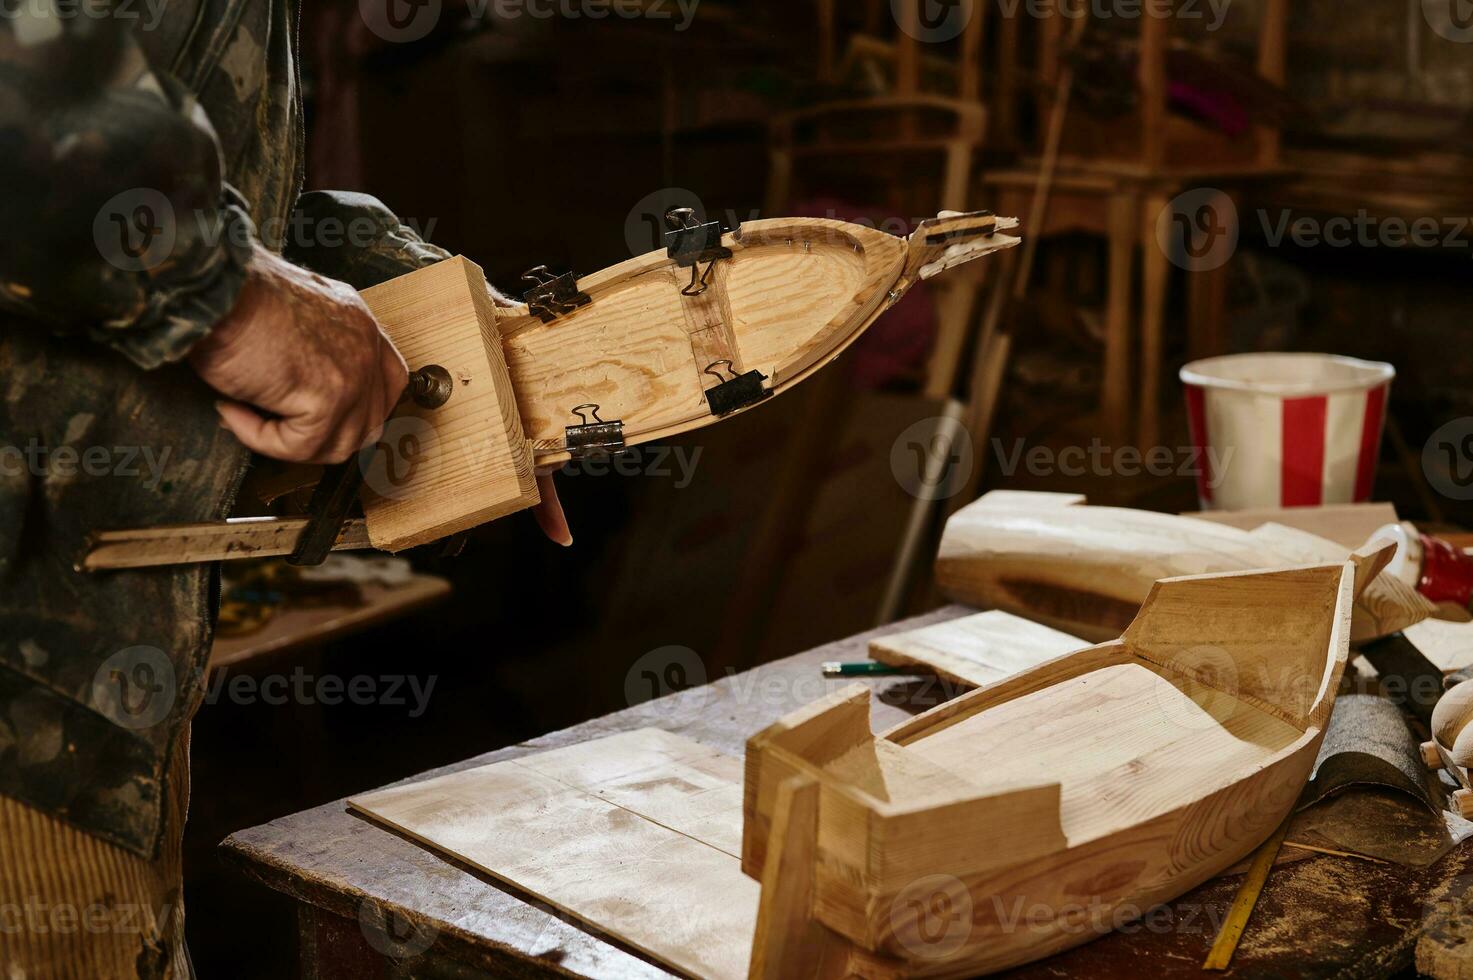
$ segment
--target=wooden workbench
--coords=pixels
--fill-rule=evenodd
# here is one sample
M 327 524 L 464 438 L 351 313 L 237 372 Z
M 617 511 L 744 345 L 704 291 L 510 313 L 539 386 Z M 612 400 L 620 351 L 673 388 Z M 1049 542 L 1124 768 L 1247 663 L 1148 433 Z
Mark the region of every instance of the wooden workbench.
M 221 847 L 239 870 L 298 901 L 303 974 L 309 980 L 407 975 L 382 953 L 413 952 L 413 976 L 482 977 L 583 975 L 604 978 L 668 977 L 667 971 L 559 916 L 555 911 L 350 814 L 341 800 L 232 835 Z M 1426 871 L 1323 855 L 1275 869 L 1228 976 L 1381 977 L 1409 968 L 1419 934 L 1448 888 L 1466 887 L 1473 868 L 1473 847 L 1463 846 Z M 665 728 L 739 756 L 749 735 L 786 713 L 850 681 L 826 681 L 819 675 L 821 661 L 866 659 L 870 637 L 954 618 L 972 610 L 954 607 L 835 643 L 414 778 L 414 780 L 646 726 Z M 1009 975 L 1016 976 L 1195 977 L 1236 889 L 1237 879 L 1218 879 L 1104 938 Z M 938 683 L 892 678 L 867 680 L 877 690 L 872 719 L 878 731 L 933 705 L 945 695 Z

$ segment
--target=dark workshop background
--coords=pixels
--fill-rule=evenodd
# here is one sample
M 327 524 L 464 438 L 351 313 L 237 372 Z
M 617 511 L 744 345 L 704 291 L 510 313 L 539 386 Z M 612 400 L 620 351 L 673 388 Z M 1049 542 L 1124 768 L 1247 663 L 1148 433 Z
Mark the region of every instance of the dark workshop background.
M 480 529 L 459 558 L 418 557 L 415 564 L 454 583 L 447 603 L 304 656 L 251 666 L 247 671 L 435 678 L 427 710 L 412 718 L 408 706 L 207 703 L 195 722 L 193 803 L 186 861 L 189 942 L 202 977 L 295 975 L 289 904 L 219 864 L 213 848 L 227 833 L 622 708 L 656 685 L 695 684 L 873 626 L 913 499 L 892 470 L 892 449 L 908 425 L 937 416 L 942 404 L 930 366 L 938 297 L 921 288 L 822 376 L 766 406 L 640 454 L 638 474 L 579 472 L 558 477 L 577 545 L 565 551 L 544 541 L 526 514 Z M 306 186 L 369 191 L 511 292 L 537 263 L 588 274 L 654 247 L 653 220 L 691 196 L 727 224 L 768 214 L 774 120 L 803 107 L 884 96 L 894 88 L 896 23 L 889 2 L 699 1 L 687 29 L 675 0 L 663 0 L 670 18 L 532 16 L 569 3 L 445 5 L 434 29 L 414 42 L 387 43 L 365 27 L 357 0 L 320 0 L 307 6 L 301 30 L 311 158 Z M 1376 490 L 1408 519 L 1473 527 L 1473 506 L 1436 490 L 1423 467 L 1423 448 L 1436 428 L 1473 413 L 1473 358 L 1469 358 L 1473 32 L 1435 16 L 1440 0 L 1306 0 L 1289 4 L 1285 87 L 1263 91 L 1251 78 L 1266 0 L 1232 0 L 1219 31 L 1185 19 L 1173 28 L 1169 122 L 1190 116 L 1209 156 L 1283 126 L 1279 167 L 1235 185 L 1242 240 L 1206 298 L 1175 265 L 1167 282 L 1159 441 L 1170 448 L 1189 445 L 1175 370 L 1194 355 L 1258 350 L 1326 351 L 1394 362 L 1397 371 Z M 1092 501 L 1180 511 L 1197 505 L 1191 477 L 1003 475 L 990 443 L 1086 447 L 1099 432 L 1108 243 L 1085 229 L 1044 240 L 1026 298 L 1007 313 L 1015 340 L 992 433 L 974 433 L 974 465 L 988 462 L 980 485 L 1087 492 Z M 988 208 L 986 175 L 1036 167 L 1060 69 L 1032 3 L 978 2 L 986 19 L 977 66 L 988 129 L 975 151 L 966 204 Z M 895 223 L 937 210 L 946 160 L 897 145 L 927 138 L 929 122 L 873 123 L 850 141 L 880 142 L 885 152 L 797 154 L 784 211 Z M 1082 159 L 1152 139 L 1135 84 L 1139 22 L 1117 18 L 1091 25 L 1064 141 Z M 1377 219 L 1433 217 L 1447 240 L 1421 247 L 1303 245 L 1268 234 L 1257 215 L 1355 216 L 1364 208 Z M 965 80 L 958 37 L 921 45 L 923 89 L 954 98 Z M 966 400 L 983 295 L 950 392 Z M 906 611 L 940 603 L 926 585 L 932 526 Z M 637 663 L 685 665 L 646 676 Z

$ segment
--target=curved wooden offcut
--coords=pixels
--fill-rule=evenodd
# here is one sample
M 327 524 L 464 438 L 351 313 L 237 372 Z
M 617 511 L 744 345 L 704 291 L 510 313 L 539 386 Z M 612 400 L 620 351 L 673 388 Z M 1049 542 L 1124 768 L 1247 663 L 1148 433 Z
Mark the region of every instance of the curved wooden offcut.
M 869 689 L 854 685 L 757 734 L 747 745 L 742 869 L 764 884 L 751 975 L 786 976 L 782 959 L 801 949 L 818 976 L 966 976 L 1016 966 L 1085 942 L 1196 886 L 1251 853 L 1287 816 L 1315 761 L 1346 661 L 1354 597 L 1389 559 L 1389 544 L 1340 563 L 1168 579 L 1155 584 L 1130 627 L 1114 641 L 1071 653 L 940 706 L 877 738 L 869 732 Z
M 991 493 L 955 513 L 946 524 L 936 564 L 937 584 L 946 597 L 982 609 L 1000 609 L 1096 642 L 1116 636 L 1132 620 L 1156 581 L 1167 577 L 1345 560 L 1347 548 L 1305 532 L 1269 522 L 1251 531 L 1194 518 L 1123 508 L 1085 506 L 1083 496 L 1002 491 Z M 1395 633 L 1428 617 L 1434 609 L 1418 592 L 1391 576 L 1379 576 L 1357 602 L 1351 639 L 1356 643 Z

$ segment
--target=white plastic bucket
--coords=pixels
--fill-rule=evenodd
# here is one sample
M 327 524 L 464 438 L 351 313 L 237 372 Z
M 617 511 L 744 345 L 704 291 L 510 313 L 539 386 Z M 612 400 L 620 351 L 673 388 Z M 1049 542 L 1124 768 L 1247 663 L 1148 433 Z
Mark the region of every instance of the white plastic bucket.
M 1203 509 L 1243 509 L 1302 506 L 1369 501 L 1371 496 L 1390 386 L 1396 372 L 1390 364 L 1325 354 L 1301 353 L 1256 353 L 1217 357 L 1190 363 L 1181 369 L 1193 442 L 1198 450 L 1198 491 Z

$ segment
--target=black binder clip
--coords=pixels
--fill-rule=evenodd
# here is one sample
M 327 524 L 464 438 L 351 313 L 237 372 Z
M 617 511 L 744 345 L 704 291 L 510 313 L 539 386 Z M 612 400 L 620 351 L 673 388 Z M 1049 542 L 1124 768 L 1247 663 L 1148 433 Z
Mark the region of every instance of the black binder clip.
M 679 268 L 691 268 L 691 282 L 681 291 L 684 296 L 698 296 L 708 288 L 710 277 L 717 261 L 734 257 L 732 251 L 722 245 L 723 232 L 719 222 L 699 223 L 692 208 L 676 208 L 666 213 L 666 220 L 672 230 L 666 234 L 667 255 Z M 700 274 L 699 269 L 702 262 L 707 263 L 705 272 Z
M 545 323 L 550 323 L 578 309 L 591 303 L 591 297 L 578 290 L 573 272 L 555 275 L 544 264 L 528 270 L 521 280 L 535 284 L 523 295 L 530 313 L 537 316 Z

